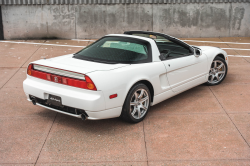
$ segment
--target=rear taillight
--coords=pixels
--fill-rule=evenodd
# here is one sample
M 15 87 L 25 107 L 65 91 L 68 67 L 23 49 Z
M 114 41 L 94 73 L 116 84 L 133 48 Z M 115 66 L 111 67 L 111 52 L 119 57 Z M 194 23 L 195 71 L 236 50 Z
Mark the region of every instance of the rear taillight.
M 35 64 L 36 68 L 34 68 L 34 64 L 30 64 L 28 67 L 27 72 L 27 74 L 31 76 L 49 81 L 75 87 L 91 90 L 97 90 L 95 85 L 91 79 L 86 75 L 81 74 L 63 70 L 54 68 L 52 68 L 45 66 L 36 65 Z M 44 71 L 50 71 L 49 69 L 56 71 L 57 73 L 60 72 L 60 74 L 66 74 L 67 76 L 49 73 Z M 73 77 L 85 78 L 85 80 L 82 79 L 72 78 Z M 39 68 L 40 66 L 43 71 L 42 71 L 36 70 L 41 68 Z M 72 77 L 68 77 L 69 74 L 70 75 L 72 75 Z M 81 75 L 81 77 L 78 76 Z
M 32 76 L 33 64 L 30 64 L 27 69 L 27 74 L 31 76 Z

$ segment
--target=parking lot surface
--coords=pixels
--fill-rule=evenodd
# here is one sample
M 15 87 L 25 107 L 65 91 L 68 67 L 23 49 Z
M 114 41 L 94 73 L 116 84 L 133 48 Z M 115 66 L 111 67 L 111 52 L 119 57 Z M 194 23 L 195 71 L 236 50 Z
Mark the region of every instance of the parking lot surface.
M 76 52 L 95 41 L 93 40 L 32 40 L 26 41 L 22 40 L 0 41 L 0 165 L 85 165 L 89 166 L 96 165 L 148 165 L 152 166 L 159 165 L 174 165 L 178 166 L 185 165 L 199 166 L 203 165 L 222 166 L 234 165 L 241 166 L 250 166 L 250 38 L 233 37 L 231 38 L 208 38 L 184 39 L 188 44 L 195 45 L 216 46 L 224 49 L 230 55 L 228 75 L 220 85 L 210 87 L 203 85 L 191 89 L 152 107 L 144 121 L 137 124 L 129 124 L 118 118 L 95 121 L 85 121 L 42 108 L 27 101 L 22 88 L 22 83 L 26 77 L 26 67 L 30 62 L 44 58 L 49 58 Z

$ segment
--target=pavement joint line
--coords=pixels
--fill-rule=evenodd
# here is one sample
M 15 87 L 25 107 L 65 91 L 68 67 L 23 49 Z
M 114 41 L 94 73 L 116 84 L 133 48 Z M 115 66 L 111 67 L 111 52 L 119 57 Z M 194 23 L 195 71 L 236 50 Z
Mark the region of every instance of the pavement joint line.
M 250 56 L 238 55 L 229 55 L 227 56 L 238 57 L 250 57 Z
M 13 78 L 16 73 L 17 75 L 17 73 L 20 69 L 19 67 L 16 72 L 3 84 L 0 88 L 0 90 Z
M 52 163 L 58 164 L 56 163 L 65 164 L 70 164 L 74 163 L 77 164 L 86 163 L 84 164 L 89 163 L 125 163 L 129 162 L 130 163 L 134 162 L 139 163 L 148 162 L 146 161 L 121 161 L 113 160 L 115 161 L 111 160 L 113 161 L 107 160 L 103 161 L 82 161 L 76 162 L 78 161 L 74 162 L 74 161 L 63 162 L 57 161 L 59 162 L 39 162 L 39 164 L 54 164 Z M 13 164 L 17 164 L 19 163 L 15 163 Z M 1 162 L 0 164 L 2 164 Z M 4 162 L 3 164 L 5 164 Z
M 70 40 L 79 41 L 97 41 L 95 40 L 89 40 L 85 39 L 87 40 L 81 39 L 72 39 Z
M 223 111 L 222 113 L 185 113 L 187 114 L 183 113 L 175 113 L 163 114 L 151 115 L 148 116 L 152 117 L 157 117 L 161 116 L 159 117 L 164 116 L 174 116 L 178 115 L 182 116 L 191 115 L 209 115 L 207 114 L 216 115 L 221 115 L 219 114 L 224 115 Z
M 87 46 L 83 46 L 69 45 L 64 45 L 54 44 L 40 43 L 25 42 L 21 42 L 7 41 L 0 41 L 0 42 L 7 43 L 13 43 L 22 44 L 26 44 L 41 45 L 56 46 L 71 47 L 79 47 L 84 48 Z
M 238 159 L 239 158 L 235 159 L 206 159 L 202 160 L 201 158 L 201 160 L 197 159 L 173 159 L 159 160 L 151 160 L 148 162 L 153 162 L 168 161 L 199 161 L 197 162 L 206 161 L 234 161 L 241 160 L 250 161 L 250 159 L 248 158 L 240 159 L 242 158 Z
M 223 42 L 212 41 L 208 41 L 194 40 L 183 40 L 181 41 L 187 41 L 196 42 L 200 42 L 204 43 L 202 42 L 207 43 L 222 43 L 226 44 L 224 43 L 233 44 L 244 44 L 242 45 L 250 44 L 250 43 L 245 43 L 231 42 L 227 42 L 221 41 Z M 221 39 L 220 37 L 219 39 Z
M 0 90 L 11 80 L 14 76 L 14 75 L 18 74 L 17 73 L 28 60 L 39 50 L 41 46 L 37 48 L 25 62 L 19 67 L 17 67 L 18 69 L 8 80 L 4 83 L 5 84 L 1 86 L 0 89 Z M 0 40 L 0 42 L 1 42 L 1 41 Z M 45 42 L 45 41 L 44 40 L 44 42 Z
M 2 67 L 1 65 L 0 68 L 20 68 L 20 67 Z M 21 68 L 22 68 L 22 67 Z
M 11 165 L 9 164 L 13 165 L 12 164 L 25 165 L 29 164 L 30 165 L 35 163 L 1 163 L 0 161 L 0 164 L 4 164 Z
M 13 116 L 15 117 L 11 116 L 0 116 L 0 119 L 16 119 L 23 118 L 21 119 L 28 118 L 42 118 L 51 117 L 55 117 L 52 115 L 46 115 L 48 116 L 44 115 L 28 115 L 30 116 L 26 115 L 28 116 Z
M 192 159 L 174 159 L 158 160 L 149 160 L 149 162 L 153 162 L 170 161 L 195 161 L 199 162 L 206 161 L 240 161 L 238 160 L 243 161 L 250 161 L 250 159 L 246 158 L 228 159 L 221 158 L 223 159 L 206 159 L 202 160 Z M 130 162 L 138 162 L 136 163 L 144 162 L 148 162 L 146 161 L 119 161 L 115 160 L 115 161 L 106 160 L 104 161 L 88 161 L 84 162 L 84 161 L 75 162 L 73 161 L 63 162 L 57 161 L 59 162 L 39 162 L 39 164 L 51 164 L 55 163 L 56 164 L 58 163 L 62 164 L 66 163 L 64 164 L 79 163 L 77 164 L 86 163 L 118 163 L 125 162 L 123 163 Z M 20 164 L 18 163 L 0 163 L 1 164 Z M 33 164 L 35 163 L 31 163 L 29 164 Z
M 233 48 L 232 47 L 228 48 L 222 48 L 220 49 L 227 50 L 250 50 L 250 49 L 237 48 Z
M 37 158 L 35 163 L 34 166 L 37 164 L 39 158 L 43 148 L 45 144 L 50 133 L 55 121 L 58 114 L 57 112 L 54 118 L 53 122 L 47 135 L 42 146 Z
M 153 115 L 149 115 L 149 117 L 160 117 L 157 115 L 164 116 L 174 116 L 178 115 L 182 116 L 189 115 L 205 115 L 209 114 L 214 115 L 224 115 L 224 113 L 188 113 L 186 114 L 166 114 L 168 115 L 163 114 Z M 36 116 L 38 115 L 30 115 L 28 116 L 17 116 L 13 117 L 7 116 L 0 116 L 0 119 L 10 119 L 25 118 L 33 118 L 48 117 L 53 117 L 53 115 L 46 115 L 40 116 L 42 115 Z M 229 114 L 249 114 L 250 112 L 243 112 L 237 113 L 233 112 L 229 112 Z
M 24 63 L 28 62 L 28 60 L 30 60 L 35 53 L 40 49 L 42 45 L 39 47 L 38 48 L 27 60 L 22 64 L 20 68 L 21 68 L 26 64 Z M 44 44 L 46 41 L 48 40 L 44 40 Z M 27 68 L 26 66 L 25 68 Z
M 211 88 L 209 87 L 210 90 L 217 100 L 226 114 L 230 120 L 237 130 L 245 142 L 248 146 L 250 149 L 250 145 L 246 140 L 242 134 L 233 121 L 227 112 L 222 105 L 217 97 L 213 92 Z
M 24 44 L 28 44 L 41 45 L 56 46 L 71 47 L 75 47 L 84 48 L 87 46 L 83 46 L 69 45 L 65 45 L 53 44 L 39 43 L 24 42 L 20 42 L 8 41 L 0 41 L 1 42 L 11 43 Z M 228 49 L 231 50 L 250 50 L 250 49 L 237 48 L 233 48 L 228 45 L 230 48 L 220 48 L 226 50 Z
M 148 164 L 148 160 L 147 147 L 146 140 L 144 126 L 144 120 L 143 123 L 143 128 L 144 140 L 146 153 L 147 162 L 147 166 L 150 164 Z

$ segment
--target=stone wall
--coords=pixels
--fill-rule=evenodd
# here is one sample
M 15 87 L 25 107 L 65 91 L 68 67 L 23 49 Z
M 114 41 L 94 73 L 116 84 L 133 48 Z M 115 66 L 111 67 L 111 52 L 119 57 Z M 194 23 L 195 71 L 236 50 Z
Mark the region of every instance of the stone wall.
M 4 34 L 4 39 L 27 39 L 50 38 L 80 39 L 89 38 L 99 38 L 106 34 L 115 33 L 122 33 L 129 30 L 137 30 L 154 31 L 164 33 L 178 37 L 219 37 L 250 36 L 250 3 L 245 3 L 213 3 L 159 4 L 152 3 L 144 4 L 137 3 L 129 4 L 96 4 L 74 5 L 2 5 L 2 15 Z

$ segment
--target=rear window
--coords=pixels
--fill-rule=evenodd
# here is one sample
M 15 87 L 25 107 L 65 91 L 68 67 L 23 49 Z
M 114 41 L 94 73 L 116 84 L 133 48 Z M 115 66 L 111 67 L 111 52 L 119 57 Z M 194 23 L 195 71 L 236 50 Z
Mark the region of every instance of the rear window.
M 123 37 L 104 37 L 87 47 L 75 54 L 74 58 L 105 63 L 144 63 L 152 61 L 150 44 L 146 41 L 138 39 Z

